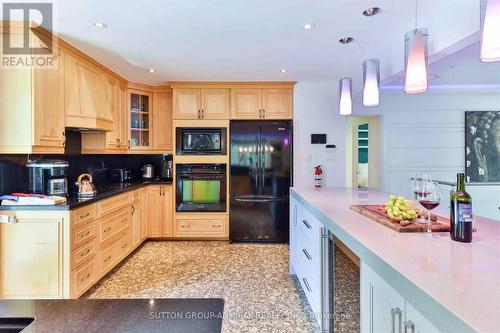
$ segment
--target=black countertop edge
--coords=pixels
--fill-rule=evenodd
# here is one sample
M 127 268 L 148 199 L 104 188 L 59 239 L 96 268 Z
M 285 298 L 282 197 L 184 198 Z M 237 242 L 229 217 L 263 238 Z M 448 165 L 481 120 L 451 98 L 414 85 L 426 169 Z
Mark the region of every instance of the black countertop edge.
M 0 211 L 38 211 L 61 210 L 71 210 L 77 208 L 117 195 L 127 192 L 139 189 L 139 188 L 150 185 L 172 185 L 172 180 L 145 180 L 143 181 L 138 181 L 122 184 L 112 184 L 99 188 L 97 186 L 97 193 L 94 197 L 83 199 L 79 198 L 75 193 L 69 196 L 65 204 L 53 205 L 42 205 L 38 206 L 28 205 L 0 205 Z

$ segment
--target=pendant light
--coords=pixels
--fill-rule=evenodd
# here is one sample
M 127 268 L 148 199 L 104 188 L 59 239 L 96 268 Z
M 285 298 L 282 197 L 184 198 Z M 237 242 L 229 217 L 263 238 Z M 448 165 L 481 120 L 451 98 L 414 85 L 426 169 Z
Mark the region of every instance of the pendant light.
M 380 97 L 380 64 L 379 59 L 374 58 L 363 61 L 363 105 L 369 107 L 375 106 L 379 105 Z M 380 7 L 371 7 L 362 12 L 364 16 L 372 18 L 380 12 Z
M 339 83 L 340 103 L 340 115 L 351 115 L 352 113 L 352 79 L 350 78 L 342 78 Z
M 500 27 L 500 0 L 486 0 L 486 6 L 482 20 L 481 45 L 480 58 L 482 62 L 493 62 L 500 61 L 500 39 L 499 35 Z
M 345 77 L 339 80 L 339 105 L 340 115 L 352 115 L 352 78 Z M 341 39 L 338 41 L 345 46 L 353 41 L 353 37 L 345 37 Z M 347 58 L 345 55 L 344 64 L 344 73 L 347 77 Z
M 363 80 L 364 84 L 363 95 L 363 105 L 369 107 L 375 106 L 379 105 L 380 97 L 380 89 L 379 91 L 380 83 L 380 67 L 378 59 L 371 59 L 363 61 Z
M 415 0 L 415 29 L 410 31 L 405 34 L 405 86 L 404 91 L 408 94 L 415 94 L 427 91 L 428 85 L 428 67 L 427 44 L 428 33 L 426 28 L 417 28 L 417 20 L 418 16 L 417 7 L 417 1 Z

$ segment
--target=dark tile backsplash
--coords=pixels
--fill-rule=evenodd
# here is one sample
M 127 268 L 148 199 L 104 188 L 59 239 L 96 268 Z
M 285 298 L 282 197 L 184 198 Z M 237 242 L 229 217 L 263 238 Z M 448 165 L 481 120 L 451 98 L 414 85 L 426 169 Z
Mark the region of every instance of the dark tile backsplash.
M 159 176 L 161 171 L 161 166 L 163 158 L 172 159 L 171 155 L 152 154 L 136 155 L 88 155 L 72 154 L 68 152 L 66 155 L 29 155 L 30 160 L 43 159 L 61 159 L 69 162 L 68 175 L 68 179 L 70 194 L 76 190 L 74 183 L 81 173 L 88 173 L 93 174 L 96 185 L 107 183 L 108 179 L 105 169 L 122 168 L 128 168 L 132 170 L 134 179 L 141 179 L 142 173 L 140 170 L 144 164 L 153 164 L 155 169 L 155 176 Z M 28 155 L 0 155 L 0 194 L 6 194 L 18 191 L 26 191 L 28 186 L 28 174 L 26 166 Z

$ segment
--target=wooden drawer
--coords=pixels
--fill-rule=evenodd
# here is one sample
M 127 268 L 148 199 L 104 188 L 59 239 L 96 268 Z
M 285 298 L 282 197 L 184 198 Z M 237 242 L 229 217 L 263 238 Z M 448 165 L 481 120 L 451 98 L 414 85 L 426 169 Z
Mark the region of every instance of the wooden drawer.
M 130 202 L 132 202 L 140 200 L 141 196 L 141 190 L 135 190 L 137 191 L 132 191 L 130 194 Z
M 113 243 L 112 239 L 121 231 L 126 228 L 130 225 L 130 210 L 128 206 L 127 206 L 112 214 L 111 214 L 106 217 L 99 219 L 98 223 L 99 225 L 99 242 L 102 248 L 106 248 L 110 245 L 109 242 Z
M 85 262 L 90 258 L 96 255 L 98 247 L 97 244 L 97 240 L 95 237 L 94 239 L 78 248 L 71 251 L 71 269 L 74 269 L 81 265 Z
M 123 194 L 117 195 L 107 199 L 98 202 L 96 206 L 97 217 L 102 217 L 105 215 L 115 211 L 125 206 L 128 206 L 130 201 L 130 193 L 125 193 Z
M 89 221 L 96 219 L 96 204 L 91 204 L 71 211 L 71 228 L 74 229 L 79 227 Z
M 83 244 L 96 237 L 97 221 L 92 221 L 83 225 L 77 229 L 71 231 L 71 249 L 75 249 L 79 247 Z
M 81 295 L 87 290 L 96 282 L 97 278 L 97 263 L 94 257 L 85 264 L 78 268 L 71 271 L 71 298 L 77 298 Z
M 223 237 L 227 236 L 227 230 L 226 226 L 227 222 L 227 216 L 226 215 L 219 217 L 213 217 L 201 219 L 187 218 L 176 218 L 175 224 L 176 236 L 181 237 Z
M 117 264 L 123 257 L 127 255 L 131 247 L 131 240 L 130 236 L 129 229 L 127 229 L 121 232 L 122 237 L 115 243 L 105 250 L 100 252 L 100 257 L 99 261 L 100 265 L 100 273 L 104 274 Z

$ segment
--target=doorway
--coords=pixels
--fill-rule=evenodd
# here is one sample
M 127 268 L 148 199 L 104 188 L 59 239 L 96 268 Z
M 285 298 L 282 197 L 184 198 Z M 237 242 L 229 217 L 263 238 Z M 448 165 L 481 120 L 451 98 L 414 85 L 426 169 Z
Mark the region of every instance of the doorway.
M 369 188 L 379 188 L 381 180 L 380 177 L 380 117 L 375 116 L 371 117 L 349 117 L 347 125 L 346 141 L 348 146 L 346 150 L 347 155 L 346 162 L 346 187 Z

